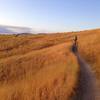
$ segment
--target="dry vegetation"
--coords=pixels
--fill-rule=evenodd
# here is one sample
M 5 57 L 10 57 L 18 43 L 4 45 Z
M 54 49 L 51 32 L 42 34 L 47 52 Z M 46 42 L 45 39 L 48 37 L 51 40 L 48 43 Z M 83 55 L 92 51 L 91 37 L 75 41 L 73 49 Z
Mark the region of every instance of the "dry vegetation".
M 72 40 L 74 35 L 77 34 L 79 38 L 78 43 L 79 41 L 79 51 L 86 61 L 91 65 L 94 72 L 97 78 L 97 82 L 100 83 L 100 53 L 100 30 L 92 30 L 90 31 L 77 32 L 67 33 L 46 34 L 28 35 L 17 35 L 19 36 L 13 35 L 0 35 L 0 94 L 1 100 L 71 100 L 71 98 L 75 92 L 75 88 L 77 87 L 79 68 L 77 61 L 70 49 L 72 44 Z

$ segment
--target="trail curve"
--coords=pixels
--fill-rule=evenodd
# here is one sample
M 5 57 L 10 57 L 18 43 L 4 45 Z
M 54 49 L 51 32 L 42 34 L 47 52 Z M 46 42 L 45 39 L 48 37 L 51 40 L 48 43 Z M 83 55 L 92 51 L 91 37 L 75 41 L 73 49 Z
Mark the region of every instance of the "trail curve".
M 77 89 L 76 95 L 74 99 L 75 100 L 97 100 L 96 97 L 96 89 L 97 91 L 96 86 L 96 80 L 95 76 L 92 71 L 90 67 L 80 55 L 77 51 L 75 54 L 75 55 L 77 59 L 78 63 L 80 67 L 79 80 L 78 86 Z

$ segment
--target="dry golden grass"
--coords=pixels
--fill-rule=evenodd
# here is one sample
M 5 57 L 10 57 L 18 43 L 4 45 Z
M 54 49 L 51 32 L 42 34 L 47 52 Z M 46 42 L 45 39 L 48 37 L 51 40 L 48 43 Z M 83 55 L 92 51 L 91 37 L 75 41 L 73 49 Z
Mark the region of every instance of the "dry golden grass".
M 99 82 L 100 85 L 100 30 L 93 30 L 91 31 L 87 31 L 87 34 L 90 33 L 89 35 L 85 35 L 84 37 L 79 36 L 79 46 L 80 52 L 81 54 L 84 58 L 91 66 Z
M 22 35 L 17 36 L 15 35 L 0 35 L 0 97 L 2 97 L 2 99 L 0 100 L 71 100 L 71 96 L 76 92 L 74 90 L 76 87 L 78 79 L 79 67 L 77 61 L 75 57 L 72 53 L 70 49 L 72 44 L 72 40 L 74 35 L 77 34 L 79 38 L 78 42 L 79 44 L 79 51 L 84 58 L 92 67 L 94 72 L 95 72 L 97 79 L 100 80 L 100 67 L 99 69 L 100 61 L 100 44 L 99 46 L 100 40 L 100 30 L 93 30 L 89 31 L 78 32 L 66 33 L 62 33 L 50 34 L 26 35 L 28 36 Z M 100 83 L 99 81 L 97 82 Z

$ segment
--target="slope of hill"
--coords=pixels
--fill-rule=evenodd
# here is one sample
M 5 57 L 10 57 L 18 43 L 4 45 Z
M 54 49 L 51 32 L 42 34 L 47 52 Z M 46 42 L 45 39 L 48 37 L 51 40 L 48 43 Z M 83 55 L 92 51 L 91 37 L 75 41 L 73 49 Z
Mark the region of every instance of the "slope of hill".
M 99 69 L 100 61 L 100 30 L 98 29 L 99 30 L 94 30 L 78 32 L 63 33 L 49 34 L 25 35 L 18 35 L 20 36 L 12 35 L 0 35 L 0 95 L 2 98 L 2 100 L 72 100 L 71 98 L 75 93 L 79 78 L 80 68 L 78 64 L 77 60 L 73 53 L 71 52 L 71 48 L 73 41 L 73 36 L 77 34 L 78 36 L 78 43 L 79 51 L 81 55 L 92 67 L 92 69 L 95 74 L 97 79 L 97 83 L 100 84 L 100 67 Z

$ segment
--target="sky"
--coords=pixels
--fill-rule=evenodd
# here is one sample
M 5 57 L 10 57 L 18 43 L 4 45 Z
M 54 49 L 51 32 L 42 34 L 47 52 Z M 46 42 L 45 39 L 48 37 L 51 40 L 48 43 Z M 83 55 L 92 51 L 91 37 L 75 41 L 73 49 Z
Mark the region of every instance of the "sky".
M 54 32 L 71 31 L 83 30 L 87 29 L 100 28 L 100 0 L 0 0 L 0 25 L 6 25 L 17 26 L 30 27 L 34 29 L 47 31 Z

